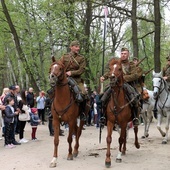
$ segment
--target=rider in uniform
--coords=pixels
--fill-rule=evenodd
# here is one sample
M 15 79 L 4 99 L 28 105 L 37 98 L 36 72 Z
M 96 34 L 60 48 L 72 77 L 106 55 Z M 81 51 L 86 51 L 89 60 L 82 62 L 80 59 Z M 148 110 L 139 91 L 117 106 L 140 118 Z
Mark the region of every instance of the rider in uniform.
M 132 110 L 132 114 L 133 124 L 135 126 L 139 125 L 139 121 L 138 117 L 139 113 L 139 103 L 142 91 L 142 87 L 140 82 L 138 81 L 141 77 L 143 73 L 142 69 L 136 65 L 133 61 L 131 63 L 129 60 L 129 50 L 126 48 L 122 48 L 121 51 L 121 55 L 120 59 L 121 59 L 123 73 L 124 75 L 123 77 L 125 81 L 124 88 L 126 92 L 126 97 L 127 97 L 129 101 L 133 99 L 134 99 L 131 105 Z M 104 96 L 109 96 L 109 93 L 111 93 L 110 88 L 108 88 L 102 98 L 103 103 L 107 103 L 104 101 L 109 99 L 108 98 Z M 109 78 L 109 72 L 107 72 L 100 78 L 101 82 Z
M 167 59 L 167 63 L 165 67 L 163 67 L 163 72 L 162 70 L 163 75 L 163 79 L 167 81 L 167 82 L 170 87 L 170 56 L 169 56 L 165 59 Z M 170 92 L 170 88 L 169 86 L 169 90 Z
M 64 65 L 66 69 L 66 74 L 68 78 L 68 82 L 75 95 L 76 102 L 77 101 L 80 105 L 80 118 L 83 120 L 87 119 L 86 118 L 85 114 L 86 102 L 87 98 L 86 91 L 84 85 L 84 83 L 81 77 L 81 75 L 85 72 L 86 62 L 84 56 L 80 55 L 79 53 L 80 47 L 80 43 L 77 41 L 72 41 L 70 45 L 70 52 L 62 56 L 59 61 L 61 61 Z

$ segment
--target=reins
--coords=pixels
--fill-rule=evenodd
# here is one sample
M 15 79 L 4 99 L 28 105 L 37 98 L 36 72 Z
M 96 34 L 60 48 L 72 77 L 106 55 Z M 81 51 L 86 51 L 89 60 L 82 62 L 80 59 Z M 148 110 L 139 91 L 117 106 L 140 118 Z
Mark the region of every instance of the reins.
M 159 97 L 160 98 L 160 94 L 165 90 L 167 95 L 166 96 L 165 102 L 161 104 L 164 105 L 162 107 L 158 106 L 162 109 L 164 108 L 166 103 L 168 99 L 169 92 L 166 88 L 166 83 L 164 79 L 160 77 L 161 81 L 160 87 L 155 86 L 153 87 L 157 87 L 159 90 L 158 98 Z M 161 89 L 162 83 L 163 81 L 164 88 Z M 160 101 L 161 101 L 162 100 L 160 100 Z
M 73 103 L 74 99 L 73 101 L 73 97 L 71 97 L 70 100 L 69 104 L 63 109 L 58 111 L 56 109 L 53 103 L 54 103 L 54 99 L 52 104 L 54 109 L 54 110 L 59 117 L 61 123 L 61 117 L 66 113 Z
M 58 75 L 54 73 L 52 74 L 54 75 L 56 79 L 54 88 L 57 87 L 63 87 L 67 85 L 68 85 L 68 81 L 67 78 L 63 77 L 65 76 L 65 70 L 63 69 L 60 75 Z M 67 112 L 75 100 L 73 99 L 73 95 L 72 97 L 70 92 L 70 99 L 69 103 L 65 108 L 61 110 L 57 110 L 54 103 L 55 100 L 53 100 L 52 105 L 56 114 L 58 115 L 60 122 L 61 124 L 61 119 L 63 115 Z M 67 81 L 65 82 L 61 82 L 64 81 L 66 79 Z
M 116 99 L 119 97 L 115 95 L 117 94 L 115 92 L 114 94 L 113 97 L 114 95 L 113 99 L 116 106 L 115 105 L 113 110 L 110 106 L 110 110 L 116 115 L 122 112 L 124 108 L 128 106 L 129 105 L 134 101 L 135 97 L 134 97 L 128 102 L 122 106 L 119 106 L 119 105 Z M 119 107 L 120 109 L 118 113 L 116 107 Z M 119 89 L 119 91 L 120 91 L 120 90 Z
M 155 89 L 155 87 L 158 88 L 159 92 L 158 90 L 159 93 L 158 93 L 154 108 L 154 110 L 158 111 L 157 110 L 157 106 L 158 98 L 159 98 L 161 105 L 162 103 L 162 108 L 158 103 L 158 106 L 161 110 L 163 110 L 168 99 L 169 93 L 169 92 L 166 87 L 167 85 L 165 80 L 161 77 L 158 77 L 161 79 L 161 83 L 159 87 L 157 86 L 153 86 Z M 166 98 L 164 102 L 162 102 L 160 97 L 161 93 L 165 90 L 167 95 L 166 94 Z M 166 117 L 163 111 L 162 111 L 162 115 L 165 117 Z M 163 83 L 164 87 L 162 89 L 161 87 Z

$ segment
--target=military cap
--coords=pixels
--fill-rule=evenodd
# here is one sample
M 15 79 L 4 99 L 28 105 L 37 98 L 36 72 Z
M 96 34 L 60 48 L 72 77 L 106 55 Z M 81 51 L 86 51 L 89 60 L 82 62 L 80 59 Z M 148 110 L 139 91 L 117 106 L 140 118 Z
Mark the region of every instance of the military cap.
M 166 60 L 170 61 L 170 56 L 169 56 L 165 58 L 168 59 Z
M 70 46 L 80 46 L 80 43 L 77 41 L 72 41 L 70 44 Z
M 121 50 L 121 52 L 124 51 L 128 51 L 129 52 L 128 48 L 123 47 Z

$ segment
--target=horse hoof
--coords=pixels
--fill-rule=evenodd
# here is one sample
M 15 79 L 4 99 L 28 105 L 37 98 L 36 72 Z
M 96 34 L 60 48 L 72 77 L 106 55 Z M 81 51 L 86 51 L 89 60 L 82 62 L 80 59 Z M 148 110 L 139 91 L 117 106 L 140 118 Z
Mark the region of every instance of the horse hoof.
M 126 155 L 126 151 L 125 153 L 123 150 L 122 155 Z
M 75 159 L 78 155 L 78 153 L 73 153 L 73 156 Z
M 167 144 L 167 141 L 162 141 L 162 144 Z
M 139 144 L 135 144 L 136 148 L 139 149 L 140 147 L 140 145 Z
M 57 164 L 55 163 L 50 163 L 50 166 L 48 167 L 52 168 L 56 167 Z
M 105 166 L 106 168 L 110 168 L 111 164 L 111 162 L 105 162 Z
M 122 161 L 122 159 L 118 159 L 117 157 L 116 162 L 117 163 L 121 163 Z
M 143 136 L 140 138 L 144 139 L 147 137 Z
M 162 137 L 165 137 L 166 135 L 166 133 L 164 133 L 163 132 Z
M 73 160 L 73 156 L 69 156 L 68 158 L 67 156 L 67 160 Z

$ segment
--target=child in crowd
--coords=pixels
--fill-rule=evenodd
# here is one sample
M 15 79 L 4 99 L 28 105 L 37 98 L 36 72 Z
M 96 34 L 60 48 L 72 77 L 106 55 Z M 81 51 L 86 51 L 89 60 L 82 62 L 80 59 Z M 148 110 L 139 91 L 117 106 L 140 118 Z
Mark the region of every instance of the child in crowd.
M 32 140 L 37 140 L 36 135 L 37 128 L 38 124 L 42 121 L 39 119 L 38 111 L 37 108 L 31 108 L 30 119 L 30 123 L 32 127 L 32 135 L 31 133 Z
M 7 99 L 7 105 L 5 109 L 4 121 L 5 127 L 5 136 L 4 134 L 5 140 L 5 148 L 9 148 L 10 149 L 15 147 L 16 146 L 12 144 L 12 135 L 10 135 L 14 133 L 14 116 L 18 115 L 19 113 L 18 111 L 14 112 L 14 108 L 12 107 L 14 104 L 14 99 L 10 97 L 8 98 Z

